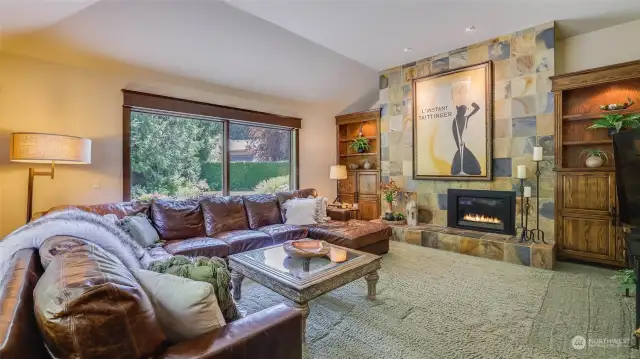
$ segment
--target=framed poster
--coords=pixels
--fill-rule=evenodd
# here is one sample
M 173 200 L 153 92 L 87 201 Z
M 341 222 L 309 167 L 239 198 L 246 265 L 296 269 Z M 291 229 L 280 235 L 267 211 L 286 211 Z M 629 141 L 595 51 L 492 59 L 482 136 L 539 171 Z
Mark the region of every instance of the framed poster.
M 493 105 L 493 85 L 492 62 L 488 62 L 460 68 L 447 72 L 413 80 L 413 179 L 461 180 L 491 180 Z

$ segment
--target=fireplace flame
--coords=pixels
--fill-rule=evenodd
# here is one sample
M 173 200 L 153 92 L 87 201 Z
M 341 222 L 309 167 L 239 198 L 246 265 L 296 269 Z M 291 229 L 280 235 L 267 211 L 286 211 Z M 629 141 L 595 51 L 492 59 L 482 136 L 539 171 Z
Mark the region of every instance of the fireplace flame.
M 502 221 L 497 218 L 482 215 L 474 214 L 465 214 L 463 217 L 464 220 L 475 222 L 489 223 L 496 224 L 502 224 Z

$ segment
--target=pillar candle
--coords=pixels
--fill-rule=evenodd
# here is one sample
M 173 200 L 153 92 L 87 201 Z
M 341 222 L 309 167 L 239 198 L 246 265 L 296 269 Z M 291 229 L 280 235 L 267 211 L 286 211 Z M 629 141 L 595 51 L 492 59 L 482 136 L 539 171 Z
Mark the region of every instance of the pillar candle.
M 518 165 L 517 168 L 517 177 L 518 179 L 522 179 L 526 178 L 526 166 L 524 165 Z
M 533 152 L 533 161 L 542 161 L 543 152 L 543 148 L 541 147 L 534 147 Z
M 524 189 L 524 197 L 531 197 L 531 194 L 532 188 L 528 186 L 525 186 Z

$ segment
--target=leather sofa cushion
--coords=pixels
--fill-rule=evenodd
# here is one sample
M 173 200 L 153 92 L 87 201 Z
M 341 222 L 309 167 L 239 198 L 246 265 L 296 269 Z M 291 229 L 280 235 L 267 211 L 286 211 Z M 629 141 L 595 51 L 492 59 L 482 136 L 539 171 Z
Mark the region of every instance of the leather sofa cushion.
M 241 196 L 229 196 L 225 197 L 212 197 L 200 200 L 200 204 L 202 208 L 204 217 L 206 232 L 207 236 L 212 236 L 217 233 L 235 230 L 249 229 L 248 221 L 244 206 L 243 199 Z
M 244 196 L 243 198 L 250 228 L 255 229 L 274 224 L 279 224 L 283 223 L 276 197 L 272 195 L 259 194 L 261 195 L 252 195 Z
M 151 218 L 154 226 L 160 235 L 161 239 L 166 240 L 182 239 L 205 236 L 204 218 L 198 200 L 194 199 L 187 200 L 156 200 L 151 203 Z
M 268 246 L 272 244 L 272 240 L 270 236 L 263 232 L 251 230 L 235 230 L 233 231 L 223 232 L 215 235 L 215 238 L 224 241 L 229 247 L 229 255 L 243 252 Z
M 0 358 L 31 359 L 49 358 L 39 329 L 34 316 L 34 309 L 33 294 L 36 284 L 43 272 L 36 250 L 30 248 L 17 251 L 7 264 L 8 271 L 0 284 L 0 324 Z
M 267 226 L 259 228 L 258 227 L 258 231 L 264 232 L 270 236 L 274 245 L 277 244 L 283 243 L 290 240 L 297 240 L 301 239 L 306 238 L 308 234 L 308 230 L 307 228 L 295 225 L 281 224 L 275 224 Z
M 287 201 L 294 198 L 307 198 L 310 196 L 317 197 L 317 189 L 307 188 L 309 189 L 304 189 L 291 191 L 281 192 L 276 192 L 275 195 L 278 202 L 278 205 L 281 212 L 281 216 L 283 223 L 287 220 L 285 216 L 286 211 L 283 208 L 283 204 Z
M 182 240 L 170 240 L 165 243 L 164 248 L 169 254 L 176 255 L 182 255 L 195 257 L 198 256 L 202 256 L 210 258 L 213 257 L 227 257 L 229 254 L 229 247 L 226 242 L 215 238 L 201 237 L 193 238 Z
M 306 226 L 309 229 L 309 238 L 324 240 L 332 244 L 354 249 L 358 249 L 390 238 L 392 234 L 392 228 L 384 224 L 360 220 L 350 220 L 348 221 L 331 221 L 324 223 Z
M 57 211 L 72 208 L 74 208 L 89 212 L 95 213 L 99 215 L 114 214 L 120 219 L 126 216 L 134 216 L 140 213 L 144 214 L 145 216 L 149 216 L 150 207 L 150 203 L 146 202 L 123 202 L 119 203 L 104 204 L 90 205 L 63 205 L 54 207 L 43 213 L 43 215 Z
M 48 349 L 54 358 L 138 358 L 149 357 L 162 350 L 165 338 L 156 319 L 150 300 L 132 275 L 117 258 L 100 248 L 88 244 L 71 248 L 66 253 L 55 256 L 35 287 L 34 294 L 35 317 Z

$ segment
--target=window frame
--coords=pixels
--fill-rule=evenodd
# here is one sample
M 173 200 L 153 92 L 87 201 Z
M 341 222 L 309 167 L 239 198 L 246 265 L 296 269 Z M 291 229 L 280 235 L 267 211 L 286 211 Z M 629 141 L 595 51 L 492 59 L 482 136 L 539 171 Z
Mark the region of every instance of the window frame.
M 299 188 L 299 130 L 301 126 L 301 119 L 267 113 L 176 98 L 140 92 L 123 89 L 123 167 L 123 185 L 122 192 L 124 201 L 131 201 L 131 188 L 132 182 L 131 173 L 131 112 L 138 112 L 185 117 L 202 120 L 221 122 L 223 126 L 222 161 L 222 194 L 227 197 L 230 192 L 230 180 L 229 176 L 230 166 L 229 146 L 230 136 L 229 127 L 231 123 L 242 125 L 257 126 L 290 131 L 290 187 L 293 191 Z

